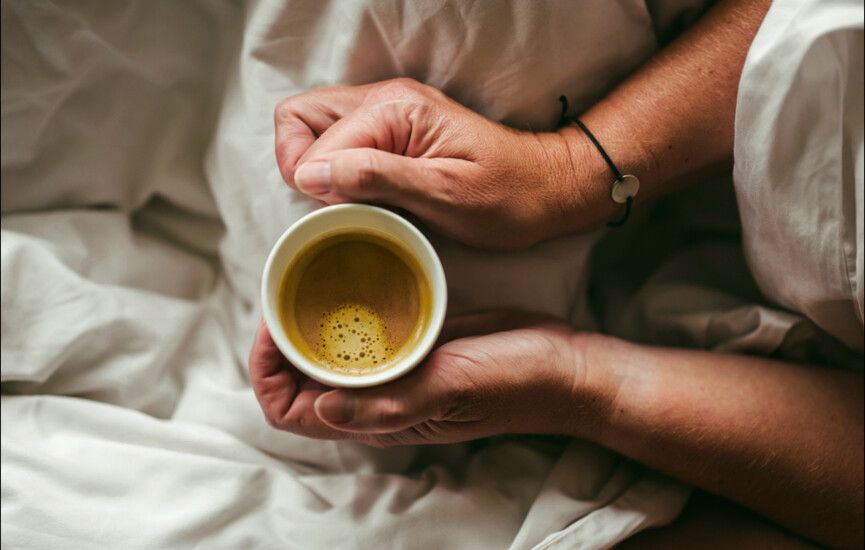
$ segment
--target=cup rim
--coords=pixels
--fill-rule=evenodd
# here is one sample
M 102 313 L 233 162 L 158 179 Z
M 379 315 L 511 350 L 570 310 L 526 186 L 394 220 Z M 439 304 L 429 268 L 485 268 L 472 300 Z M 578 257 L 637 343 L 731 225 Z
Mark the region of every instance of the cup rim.
M 283 232 L 272 247 L 267 259 L 262 275 L 260 296 L 263 316 L 275 344 L 294 367 L 315 380 L 332 387 L 359 388 L 383 384 L 403 376 L 419 364 L 431 351 L 440 334 L 444 321 L 447 304 L 447 289 L 443 266 L 437 253 L 427 238 L 411 223 L 399 215 L 380 207 L 362 204 L 342 204 L 323 207 L 304 215 Z M 303 226 L 320 217 L 334 215 L 345 210 L 364 211 L 373 215 L 388 218 L 407 229 L 412 238 L 427 252 L 432 260 L 429 274 L 432 297 L 432 308 L 429 327 L 413 350 L 390 368 L 367 375 L 351 375 L 336 373 L 320 367 L 303 355 L 291 342 L 283 328 L 275 305 L 268 300 L 270 275 L 277 255 L 290 237 Z M 421 262 L 422 268 L 427 270 L 426 264 Z

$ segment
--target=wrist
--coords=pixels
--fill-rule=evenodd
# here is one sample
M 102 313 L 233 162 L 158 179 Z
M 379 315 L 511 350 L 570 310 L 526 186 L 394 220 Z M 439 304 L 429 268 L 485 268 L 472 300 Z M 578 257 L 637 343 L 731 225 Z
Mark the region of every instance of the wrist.
M 569 126 L 557 131 L 538 135 L 553 168 L 545 171 L 542 185 L 548 202 L 546 211 L 555 218 L 550 222 L 556 235 L 587 232 L 601 227 L 607 222 L 621 215 L 621 206 L 612 201 L 610 195 L 614 178 L 599 152 L 583 133 L 577 127 Z
M 579 332 L 571 335 L 568 344 L 571 351 L 570 368 L 573 376 L 568 394 L 567 435 L 578 438 L 601 443 L 615 415 L 615 409 L 624 376 L 619 366 L 628 362 L 623 360 L 627 355 L 630 344 L 617 338 L 596 333 L 585 333 Z

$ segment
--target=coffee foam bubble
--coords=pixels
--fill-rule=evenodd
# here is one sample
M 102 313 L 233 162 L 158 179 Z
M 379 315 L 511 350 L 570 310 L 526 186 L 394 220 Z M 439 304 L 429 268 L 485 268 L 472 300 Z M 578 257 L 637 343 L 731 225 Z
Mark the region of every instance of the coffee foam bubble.
M 289 337 L 309 359 L 324 368 L 342 374 L 361 375 L 388 369 L 406 349 L 413 345 L 429 318 L 430 296 L 428 282 L 414 259 L 401 248 L 376 234 L 363 232 L 327 236 L 309 245 L 288 268 L 280 291 L 281 319 Z
M 331 368 L 348 372 L 373 370 L 394 356 L 395 351 L 387 335 L 388 331 L 386 320 L 373 310 L 361 304 L 355 303 L 344 303 L 322 316 L 316 353 L 319 357 L 327 362 Z

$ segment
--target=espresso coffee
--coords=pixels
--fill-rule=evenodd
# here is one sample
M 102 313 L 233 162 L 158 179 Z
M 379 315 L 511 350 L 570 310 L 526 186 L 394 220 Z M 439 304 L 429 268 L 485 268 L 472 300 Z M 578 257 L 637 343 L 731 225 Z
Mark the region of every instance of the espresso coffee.
M 382 233 L 358 229 L 323 236 L 303 249 L 288 266 L 282 280 L 279 295 L 279 309 L 280 319 L 289 338 L 298 350 L 321 367 L 342 374 L 365 374 L 385 370 L 411 351 L 429 324 L 431 312 L 431 290 L 426 276 L 417 261 L 403 246 Z

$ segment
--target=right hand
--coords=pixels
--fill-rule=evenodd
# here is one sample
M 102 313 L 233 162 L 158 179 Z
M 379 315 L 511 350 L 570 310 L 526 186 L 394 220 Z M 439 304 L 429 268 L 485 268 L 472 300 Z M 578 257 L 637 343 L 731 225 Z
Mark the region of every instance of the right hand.
M 318 89 L 282 100 L 275 109 L 276 153 L 281 175 L 290 186 L 326 203 L 361 202 L 381 203 L 405 209 L 442 233 L 470 245 L 488 248 L 510 249 L 524 247 L 574 229 L 574 212 L 583 217 L 584 230 L 604 222 L 584 203 L 587 193 L 571 188 L 581 178 L 566 141 L 559 134 L 520 132 L 503 126 L 465 108 L 433 88 L 406 78 L 361 86 Z
M 332 389 L 310 379 L 288 362 L 278 350 L 263 322 L 248 357 L 251 382 L 267 421 L 274 427 L 309 437 L 338 440 L 347 439 L 378 446 L 454 443 L 505 433 L 543 433 L 586 437 L 594 429 L 608 400 L 606 388 L 589 375 L 581 341 L 595 341 L 596 335 L 576 335 L 566 323 L 548 316 L 511 312 L 488 312 L 447 319 L 441 340 L 449 340 L 435 350 L 412 373 L 381 386 L 359 389 Z

